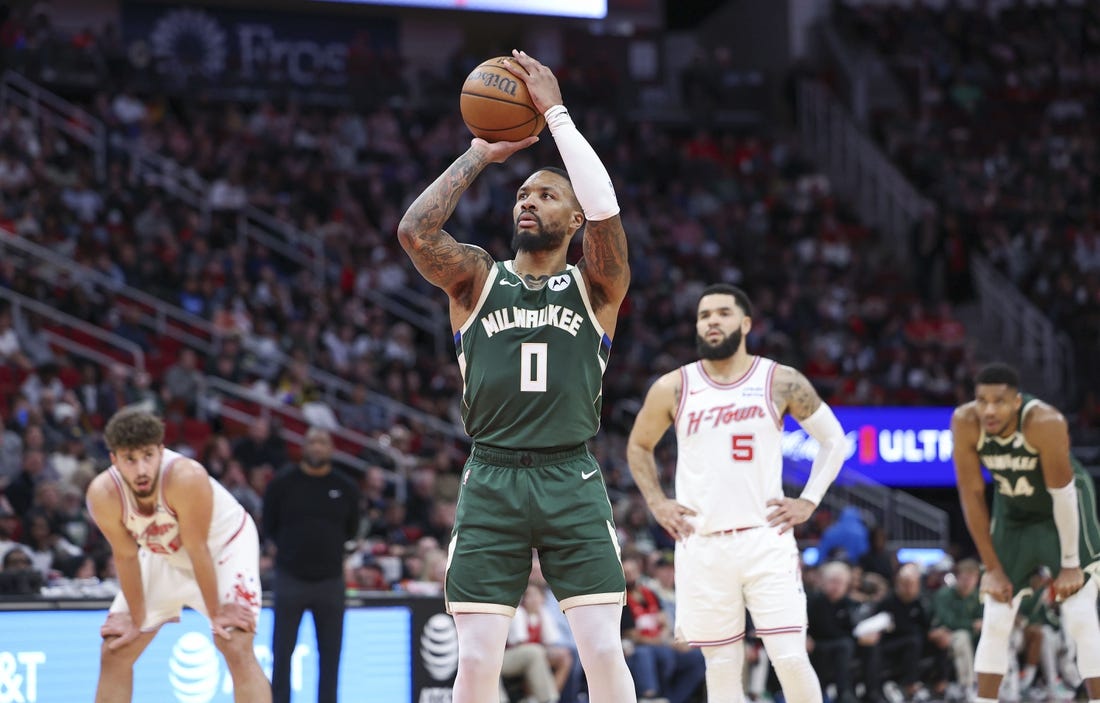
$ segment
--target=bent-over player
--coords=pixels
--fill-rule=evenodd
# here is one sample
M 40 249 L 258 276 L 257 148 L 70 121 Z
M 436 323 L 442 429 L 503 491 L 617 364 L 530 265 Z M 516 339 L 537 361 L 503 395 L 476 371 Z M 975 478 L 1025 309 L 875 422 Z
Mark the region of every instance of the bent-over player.
M 164 447 L 164 425 L 157 417 L 141 409 L 126 408 L 113 415 L 104 431 L 113 466 L 96 477 L 88 488 L 87 503 L 91 516 L 111 545 L 121 588 L 100 631 L 103 639 L 96 703 L 130 702 L 133 688 L 133 665 L 163 623 L 177 620 L 185 604 L 210 618 L 214 643 L 225 659 L 234 683 L 234 698 L 237 703 L 270 703 L 270 687 L 253 650 L 253 638 L 260 609 L 259 546 L 257 529 L 243 507 L 198 463 Z
M 1008 663 L 1009 641 L 1021 600 L 1031 591 L 1028 584 L 1031 574 L 1042 565 L 1057 575 L 1051 587 L 1060 604 L 1064 627 L 1077 646 L 1077 662 L 1091 701 L 1100 701 L 1100 621 L 1097 614 L 1096 570 L 1100 568 L 1100 524 L 1097 519 L 1095 488 L 1091 477 L 1071 454 L 1067 422 L 1057 409 L 1030 395 L 1020 394 L 1018 373 L 1007 364 L 995 363 L 981 369 L 975 379 L 975 399 L 956 408 L 952 418 L 955 468 L 959 494 L 967 526 L 985 569 L 980 588 L 984 601 L 983 623 L 974 662 L 978 683 L 978 703 L 995 702 Z M 986 505 L 986 487 L 982 465 L 992 474 L 994 487 L 992 519 Z

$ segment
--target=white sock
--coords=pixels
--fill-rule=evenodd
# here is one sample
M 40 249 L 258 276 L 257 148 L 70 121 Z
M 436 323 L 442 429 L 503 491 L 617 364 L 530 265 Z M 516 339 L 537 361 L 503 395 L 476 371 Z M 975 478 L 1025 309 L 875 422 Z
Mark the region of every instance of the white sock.
M 975 699 L 975 703 L 997 703 L 996 699 L 983 698 L 979 697 Z
M 1030 686 L 1034 680 L 1036 673 L 1036 666 L 1032 665 L 1026 665 L 1021 672 L 1020 683 L 1021 688 L 1026 688 Z

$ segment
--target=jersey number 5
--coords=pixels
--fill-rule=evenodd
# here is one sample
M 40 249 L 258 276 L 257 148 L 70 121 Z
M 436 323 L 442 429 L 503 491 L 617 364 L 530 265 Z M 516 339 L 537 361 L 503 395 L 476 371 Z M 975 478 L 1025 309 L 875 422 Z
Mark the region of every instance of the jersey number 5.
M 547 388 L 547 344 L 543 342 L 526 342 L 521 344 L 521 351 L 520 388 L 521 392 L 545 392 Z
M 751 434 L 745 435 L 731 435 L 731 445 L 732 447 L 731 454 L 733 461 L 752 461 L 754 456 L 753 441 L 755 437 Z

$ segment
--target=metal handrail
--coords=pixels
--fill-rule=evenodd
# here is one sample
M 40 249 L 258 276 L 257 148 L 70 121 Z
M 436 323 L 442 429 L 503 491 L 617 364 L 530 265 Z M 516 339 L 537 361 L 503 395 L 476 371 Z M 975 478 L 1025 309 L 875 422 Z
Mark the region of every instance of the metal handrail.
M 166 336 L 206 354 L 215 353 L 222 333 L 207 319 L 194 315 L 140 290 L 124 284 L 120 286 L 114 279 L 0 227 L 0 251 L 10 248 L 71 274 L 74 280 L 91 282 L 109 291 L 114 295 L 136 302 L 153 310 L 154 314 L 138 309 L 138 319 L 145 326 L 160 335 Z M 367 400 L 384 407 L 392 413 L 406 416 L 448 437 L 469 442 L 468 436 L 459 426 L 372 390 L 367 390 Z M 310 365 L 308 369 L 309 378 L 324 388 L 329 399 L 333 399 L 337 394 L 351 395 L 352 384 L 336 375 Z M 290 357 L 278 349 L 275 358 L 281 364 L 286 364 Z M 182 328 L 189 328 L 202 333 L 205 337 L 196 336 Z M 176 326 L 167 323 L 174 322 Z
M 88 112 L 33 82 L 11 69 L 6 69 L 0 77 L 0 107 L 11 101 L 26 111 L 32 119 L 48 121 L 50 125 L 73 137 L 90 148 L 95 155 L 95 171 L 98 179 L 102 180 L 106 174 L 106 128 L 102 121 Z M 42 107 L 49 108 L 43 112 Z
M 866 476 L 855 469 L 845 466 L 838 477 L 823 498 L 821 506 L 837 514 L 846 507 L 855 506 L 873 519 L 875 523 L 884 527 L 891 541 L 913 547 L 945 548 L 949 541 L 949 516 L 945 511 L 901 490 L 888 487 Z M 783 481 L 797 495 L 808 478 L 808 472 L 801 467 L 785 465 Z
M 213 391 L 255 404 L 269 413 L 273 411 L 291 417 L 306 427 L 311 424 L 300 409 L 295 406 L 286 404 L 271 396 L 255 390 L 217 377 L 207 376 L 207 392 Z M 334 437 L 345 440 L 364 449 L 370 449 L 388 456 L 401 471 L 389 473 L 393 476 L 406 479 L 406 470 L 410 465 L 410 459 L 406 455 L 368 435 L 347 428 L 339 427 L 326 430 Z M 208 411 L 248 425 L 258 417 L 224 405 L 207 403 Z M 335 460 L 352 468 L 365 472 L 372 465 L 367 461 L 337 448 L 332 452 Z M 282 426 L 283 437 L 298 444 L 304 443 L 304 435 Z
M 182 329 L 174 328 L 168 325 L 169 320 L 188 327 L 206 332 L 210 338 L 216 338 L 217 332 L 210 322 L 167 303 L 161 299 L 125 284 L 120 285 L 113 279 L 96 270 L 77 263 L 73 260 L 58 254 L 53 250 L 26 239 L 0 226 L 0 250 L 7 248 L 16 250 L 24 255 L 35 258 L 59 270 L 67 272 L 78 282 L 92 282 L 116 295 L 121 296 L 154 310 L 155 314 L 151 316 L 153 323 L 145 325 L 158 334 L 163 334 L 197 349 L 204 349 L 210 344 L 209 340 L 194 336 Z M 148 318 L 142 315 L 142 321 L 147 322 Z
M 977 288 L 985 331 L 983 339 L 996 338 L 999 355 L 1015 356 L 1014 362 L 1026 371 L 1038 371 L 1046 397 L 1052 402 L 1060 403 L 1073 398 L 1075 374 L 1071 371 L 1075 368 L 1074 354 L 1071 341 L 1034 303 L 982 256 L 977 255 L 972 258 L 971 268 Z
M 0 287 L 0 297 L 8 301 L 12 307 L 13 317 L 17 318 L 22 315 L 22 310 L 26 309 L 73 329 L 77 329 L 104 343 L 105 347 L 113 347 L 130 355 L 134 359 L 133 368 L 139 372 L 145 370 L 145 355 L 139 345 L 116 334 L 104 330 L 15 291 Z M 112 364 L 118 361 L 96 349 L 88 347 L 65 337 L 61 334 L 48 330 L 43 330 L 49 340 L 60 340 L 59 346 L 71 350 L 75 347 L 90 349 L 99 358 L 108 358 Z
M 806 79 L 799 84 L 798 97 L 799 128 L 804 142 L 817 163 L 824 168 L 837 191 L 847 196 L 855 206 L 863 222 L 880 227 L 890 247 L 899 258 L 906 256 L 910 227 L 932 206 L 908 180 L 862 129 L 826 86 L 818 81 Z

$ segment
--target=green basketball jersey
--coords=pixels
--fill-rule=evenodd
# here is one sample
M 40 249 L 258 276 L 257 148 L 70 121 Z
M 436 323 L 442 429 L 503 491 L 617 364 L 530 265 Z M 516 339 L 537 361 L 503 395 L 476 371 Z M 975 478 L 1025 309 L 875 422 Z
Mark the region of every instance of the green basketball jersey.
M 515 272 L 511 261 L 495 263 L 472 315 L 455 336 L 456 351 L 464 382 L 463 415 L 466 431 L 479 443 L 500 448 L 547 450 L 577 446 L 592 438 L 598 430 L 602 401 L 602 379 L 612 343 L 595 318 L 580 271 L 570 264 L 565 271 L 551 277 L 542 289 L 530 290 Z
M 1017 430 L 1008 437 L 990 436 L 981 431 L 977 449 L 981 462 L 993 477 L 995 488 L 993 517 L 1013 522 L 1028 523 L 1053 519 L 1052 500 L 1045 483 L 1038 451 L 1027 443 L 1022 430 L 1026 414 L 1040 401 L 1032 395 L 1024 394 L 1017 420 Z M 1075 474 L 1085 473 L 1084 469 L 1071 454 L 1070 458 Z

